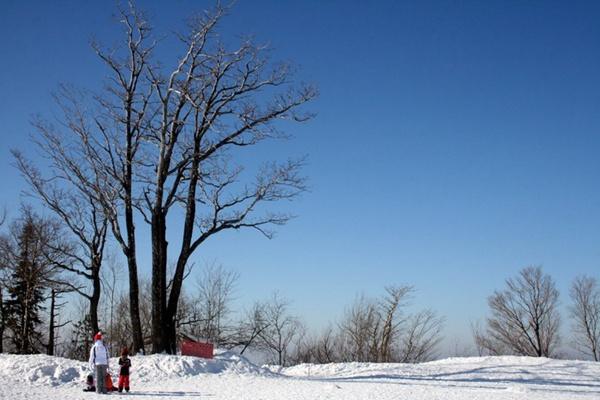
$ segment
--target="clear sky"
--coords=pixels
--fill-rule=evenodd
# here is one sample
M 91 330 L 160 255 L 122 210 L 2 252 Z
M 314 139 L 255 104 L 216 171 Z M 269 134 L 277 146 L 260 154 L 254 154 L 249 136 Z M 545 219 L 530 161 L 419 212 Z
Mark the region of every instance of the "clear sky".
M 287 208 L 299 216 L 270 241 L 252 232 L 226 234 L 213 239 L 195 257 L 199 264 L 215 260 L 242 274 L 237 294 L 240 306 L 277 289 L 294 302 L 294 309 L 310 326 L 319 327 L 337 319 L 359 291 L 376 296 L 390 283 L 409 283 L 417 286 L 415 305 L 433 307 L 448 318 L 446 334 L 450 338 L 469 335 L 469 322 L 485 315 L 486 297 L 507 278 L 526 265 L 541 264 L 558 282 L 564 306 L 568 303 L 567 288 L 573 277 L 583 273 L 600 276 L 600 2 L 562 1 L 258 1 L 240 0 L 221 27 L 226 38 L 247 32 L 275 47 L 274 58 L 294 61 L 299 67 L 298 78 L 319 85 L 321 95 L 309 108 L 319 114 L 311 123 L 286 129 L 295 139 L 258 150 L 257 157 L 268 159 L 308 154 L 311 191 Z M 0 13 L 0 203 L 14 208 L 24 185 L 10 162 L 9 148 L 29 149 L 30 117 L 36 113 L 51 116 L 51 92 L 61 81 L 96 90 L 106 73 L 88 45 L 92 37 L 109 44 L 118 39 L 112 2 L 3 0 Z M 162 33 L 181 29 L 186 16 L 211 4 L 204 1 L 138 2 Z M 148 249 L 140 255 L 141 268 L 148 271 Z M 173 49 L 162 49 L 165 58 Z

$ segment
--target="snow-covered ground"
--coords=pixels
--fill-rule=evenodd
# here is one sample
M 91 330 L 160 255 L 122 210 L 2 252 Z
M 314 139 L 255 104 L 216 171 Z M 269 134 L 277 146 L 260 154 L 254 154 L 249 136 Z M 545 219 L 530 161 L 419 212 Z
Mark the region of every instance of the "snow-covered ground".
M 150 399 L 154 400 L 187 398 L 226 399 L 291 399 L 345 399 L 411 400 L 454 399 L 470 400 L 479 399 L 600 399 L 600 363 L 512 357 L 454 358 L 417 365 L 354 363 L 319 365 L 301 365 L 276 371 L 255 366 L 244 359 L 229 353 L 223 353 L 214 360 L 204 360 L 191 357 L 156 355 L 132 358 L 132 394 L 114 393 L 110 396 L 126 396 L 132 399 Z M 0 355 L 0 399 L 33 399 L 64 400 L 98 398 L 97 394 L 82 392 L 85 377 L 88 373 L 86 364 L 68 359 L 38 355 L 28 356 Z

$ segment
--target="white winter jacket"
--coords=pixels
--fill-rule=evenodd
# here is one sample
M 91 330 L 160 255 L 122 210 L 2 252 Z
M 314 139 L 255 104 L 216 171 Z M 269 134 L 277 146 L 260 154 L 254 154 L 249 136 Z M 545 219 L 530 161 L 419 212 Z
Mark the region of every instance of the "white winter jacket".
M 103 340 L 97 340 L 90 350 L 90 356 L 89 361 L 90 367 L 93 371 L 96 365 L 106 365 L 108 368 L 109 362 L 109 358 L 108 351 L 102 341 Z

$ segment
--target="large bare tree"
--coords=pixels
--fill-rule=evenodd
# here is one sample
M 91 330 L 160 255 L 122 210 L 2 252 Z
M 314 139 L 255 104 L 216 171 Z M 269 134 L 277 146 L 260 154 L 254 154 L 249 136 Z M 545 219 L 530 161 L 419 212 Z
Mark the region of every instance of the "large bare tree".
M 279 200 L 292 199 L 305 190 L 305 180 L 301 175 L 302 160 L 291 160 L 281 163 L 269 163 L 258 169 L 253 161 L 248 165 L 250 172 L 245 171 L 243 166 L 248 157 L 242 152 L 267 139 L 287 137 L 279 129 L 277 122 L 281 120 L 306 121 L 311 115 L 297 110 L 316 96 L 316 90 L 310 86 L 293 84 L 290 66 L 270 62 L 268 48 L 244 39 L 237 47 L 229 48 L 220 41 L 216 26 L 227 10 L 219 6 L 190 19 L 187 32 L 175 36 L 181 50 L 177 60 L 158 60 L 155 51 L 157 41 L 148 22 L 141 13 L 131 7 L 121 10 L 120 17 L 125 32 L 123 46 L 108 49 L 94 43 L 94 49 L 109 71 L 105 93 L 95 94 L 90 105 L 79 92 L 62 88 L 57 99 L 63 109 L 66 129 L 71 136 L 71 141 L 60 136 L 59 146 L 77 149 L 69 160 L 82 178 L 81 187 L 100 205 L 127 260 L 129 272 L 130 312 L 135 350 L 142 349 L 144 344 L 141 332 L 136 247 L 136 215 L 150 225 L 150 242 L 152 250 L 152 352 L 176 352 L 176 329 L 177 313 L 184 279 L 192 256 L 209 238 L 223 231 L 251 228 L 270 238 L 273 233 L 270 227 L 284 224 L 292 217 L 288 214 L 271 212 L 266 205 Z M 183 222 L 172 235 L 178 236 L 178 248 L 169 252 L 167 229 L 175 215 L 183 215 Z M 175 268 L 169 274 L 168 261 L 174 260 Z
M 304 180 L 298 173 L 302 162 L 292 161 L 282 164 L 269 164 L 259 171 L 254 182 L 240 185 L 242 171 L 231 150 L 252 146 L 268 138 L 283 137 L 272 122 L 283 119 L 305 120 L 309 116 L 297 114 L 294 109 L 316 96 L 312 87 L 288 88 L 278 94 L 269 89 L 287 86 L 290 76 L 288 67 L 281 65 L 271 66 L 266 55 L 266 49 L 249 41 L 243 41 L 239 47 L 229 50 L 219 41 L 215 29 L 225 10 L 217 6 L 214 10 L 204 13 L 191 21 L 189 32 L 178 37 L 184 49 L 174 69 L 169 71 L 152 64 L 146 65 L 146 76 L 155 104 L 150 122 L 145 126 L 144 135 L 149 144 L 145 149 L 144 157 L 150 168 L 139 167 L 136 177 L 143 186 L 143 203 L 138 207 L 151 227 L 152 259 L 152 343 L 154 352 L 176 352 L 175 320 L 185 272 L 191 255 L 211 236 L 227 229 L 253 228 L 270 238 L 269 225 L 281 225 L 289 219 L 289 215 L 264 212 L 262 216 L 256 213 L 262 203 L 292 198 L 304 190 Z M 170 211 L 175 204 L 183 207 L 184 223 L 180 235 L 180 249 L 175 253 L 176 267 L 172 276 L 167 278 L 168 248 L 166 234 Z M 135 20 L 136 26 L 147 26 L 145 21 Z M 111 62 L 116 72 L 119 66 Z
M 488 299 L 491 315 L 487 320 L 487 343 L 493 348 L 495 342 L 501 347 L 506 347 L 510 352 L 520 355 L 542 357 L 548 357 L 554 354 L 559 343 L 559 333 L 560 317 L 557 310 L 559 293 L 551 276 L 544 273 L 541 267 L 526 267 L 520 271 L 517 277 L 506 279 L 506 289 L 496 292 Z
M 600 361 L 600 286 L 595 278 L 582 276 L 575 279 L 570 290 L 570 296 L 572 301 L 570 312 L 574 325 L 575 344 L 578 350 L 591 357 L 596 361 Z
M 175 352 L 175 319 L 185 271 L 191 256 L 208 238 L 222 231 L 231 229 L 252 228 L 269 237 L 273 236 L 268 226 L 285 224 L 290 215 L 273 213 L 261 208 L 262 204 L 295 197 L 305 189 L 304 179 L 299 174 L 302 161 L 267 164 L 258 171 L 254 180 L 241 185 L 243 168 L 233 150 L 248 148 L 270 138 L 284 137 L 273 123 L 282 119 L 305 120 L 310 116 L 296 113 L 296 109 L 316 95 L 312 87 L 289 88 L 290 71 L 287 66 L 269 64 L 266 49 L 247 40 L 230 50 L 217 40 L 215 29 L 224 12 L 221 7 L 192 20 L 189 33 L 180 37 L 184 50 L 175 69 L 167 73 L 152 66 L 147 69 L 160 107 L 150 133 L 152 168 L 147 174 L 148 183 L 144 190 L 144 215 L 151 225 L 153 293 L 153 351 Z M 177 204 L 183 206 L 184 222 L 180 235 L 180 249 L 175 252 L 176 266 L 173 276 L 167 277 L 168 244 L 165 236 L 170 209 Z M 284 89 L 278 93 L 272 90 L 279 87 Z

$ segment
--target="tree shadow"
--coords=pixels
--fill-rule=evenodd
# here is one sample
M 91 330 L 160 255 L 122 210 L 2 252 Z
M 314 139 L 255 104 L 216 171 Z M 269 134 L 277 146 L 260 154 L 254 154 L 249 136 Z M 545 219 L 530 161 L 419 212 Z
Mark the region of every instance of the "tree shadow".
M 481 388 L 507 390 L 513 385 L 524 386 L 527 390 L 536 391 L 548 391 L 578 393 L 600 393 L 600 380 L 597 376 L 585 374 L 581 371 L 573 371 L 579 380 L 572 380 L 565 378 L 543 378 L 523 368 L 519 365 L 509 365 L 507 366 L 498 366 L 482 367 L 450 372 L 427 375 L 401 374 L 367 374 L 345 377 L 316 377 L 307 379 L 328 382 L 341 382 L 350 383 L 354 382 L 369 383 L 367 382 L 409 385 L 423 385 L 443 387 Z M 505 369 L 509 372 L 526 375 L 513 377 L 507 376 L 495 378 L 488 376 L 479 376 L 486 373 L 496 373 Z M 461 377 L 461 375 L 474 375 L 471 377 Z M 499 383 L 507 386 L 498 387 Z

